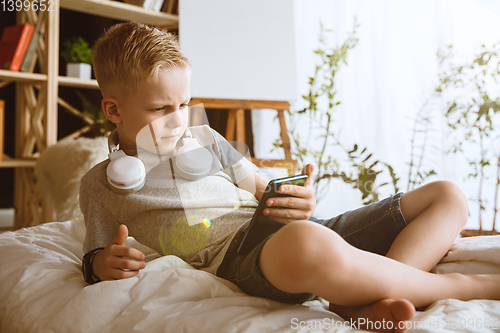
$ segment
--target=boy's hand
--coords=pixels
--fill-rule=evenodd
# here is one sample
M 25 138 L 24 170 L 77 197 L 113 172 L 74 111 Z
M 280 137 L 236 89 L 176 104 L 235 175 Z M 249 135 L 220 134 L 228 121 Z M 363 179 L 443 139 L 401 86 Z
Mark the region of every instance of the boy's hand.
M 119 226 L 119 227 L 117 236 L 106 247 L 95 255 L 93 262 L 93 273 L 102 280 L 112 280 L 128 278 L 136 275 L 142 269 L 146 266 L 144 253 L 134 248 L 130 247 L 124 245 L 128 235 L 128 228 L 123 224 Z M 133 258 L 131 259 L 126 259 L 125 257 Z
M 288 223 L 299 220 L 306 220 L 313 215 L 316 206 L 316 202 L 313 189 L 311 185 L 314 168 L 313 164 L 307 164 L 303 169 L 302 174 L 307 174 L 308 178 L 304 186 L 292 185 L 281 185 L 279 188 L 279 193 L 291 195 L 293 197 L 279 197 L 271 198 L 266 201 L 266 205 L 271 208 L 267 208 L 264 211 L 264 215 L 268 216 L 271 220 L 282 223 Z M 287 207 L 285 208 L 272 208 L 272 206 Z

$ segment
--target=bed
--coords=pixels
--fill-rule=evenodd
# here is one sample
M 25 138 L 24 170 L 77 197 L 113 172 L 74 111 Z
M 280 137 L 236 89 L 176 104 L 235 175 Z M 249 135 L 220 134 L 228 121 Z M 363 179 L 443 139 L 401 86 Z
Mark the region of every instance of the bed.
M 317 300 L 299 305 L 288 305 L 261 298 L 247 296 L 231 283 L 202 271 L 194 269 L 176 256 L 160 256 L 131 238 L 127 239 L 127 244 L 138 248 L 147 254 L 147 267 L 133 278 L 88 285 L 83 281 L 81 270 L 82 246 L 85 234 L 85 227 L 82 218 L 77 218 L 69 221 L 48 223 L 37 226 L 0 234 L 0 332 L 355 332 L 338 315 L 327 311 L 328 302 Z M 434 303 L 424 311 L 416 312 L 413 332 L 497 332 L 500 328 L 500 301 L 478 300 L 464 302 L 450 299 Z M 500 273 L 500 235 L 458 239 L 447 256 L 432 270 L 437 273 L 455 272 L 470 273 Z

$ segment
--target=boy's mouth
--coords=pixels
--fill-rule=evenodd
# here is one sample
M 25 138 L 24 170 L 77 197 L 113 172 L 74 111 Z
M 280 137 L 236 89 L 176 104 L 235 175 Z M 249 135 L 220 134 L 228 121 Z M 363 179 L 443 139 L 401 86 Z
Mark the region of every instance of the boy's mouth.
M 162 139 L 173 140 L 177 139 L 180 135 L 181 134 L 176 134 L 178 135 L 168 136 L 162 136 Z

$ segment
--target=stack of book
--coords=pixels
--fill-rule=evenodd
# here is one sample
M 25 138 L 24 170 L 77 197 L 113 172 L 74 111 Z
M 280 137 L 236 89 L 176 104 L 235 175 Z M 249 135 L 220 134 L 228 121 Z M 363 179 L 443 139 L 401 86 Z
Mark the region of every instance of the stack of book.
M 123 0 L 127 3 L 142 7 L 146 9 L 152 10 L 156 12 L 164 12 L 176 15 L 178 15 L 178 0 Z
M 41 35 L 39 31 L 29 24 L 23 24 L 19 25 L 5 27 L 0 38 L 0 69 L 5 69 L 13 71 L 31 72 L 34 70 L 36 59 L 36 53 L 38 46 L 38 41 Z

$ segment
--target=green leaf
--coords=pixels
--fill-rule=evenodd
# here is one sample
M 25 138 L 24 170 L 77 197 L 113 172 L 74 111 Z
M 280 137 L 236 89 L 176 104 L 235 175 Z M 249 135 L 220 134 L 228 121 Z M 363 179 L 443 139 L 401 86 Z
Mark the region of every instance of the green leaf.
M 362 162 L 366 162 L 372 155 L 373 154 L 369 154 Z
M 358 146 L 357 144 L 354 144 L 354 146 L 352 150 L 347 152 L 349 153 L 347 154 L 351 154 L 355 152 L 356 150 L 357 152 Z

